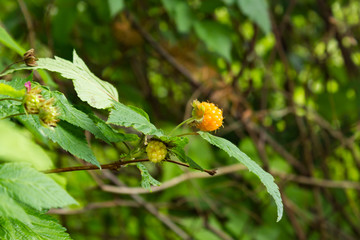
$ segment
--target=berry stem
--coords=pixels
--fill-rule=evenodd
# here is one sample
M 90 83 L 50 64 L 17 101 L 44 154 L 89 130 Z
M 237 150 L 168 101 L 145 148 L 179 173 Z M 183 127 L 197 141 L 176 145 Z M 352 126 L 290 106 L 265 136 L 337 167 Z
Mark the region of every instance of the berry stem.
M 169 136 L 171 136 L 173 132 L 185 124 L 189 123 L 197 119 L 194 117 L 190 117 L 192 118 L 186 119 L 186 120 L 182 122 L 173 129 L 169 134 Z
M 100 170 L 97 166 L 93 165 L 86 165 L 84 166 L 80 166 L 70 167 L 60 168 L 47 170 L 41 171 L 46 174 L 57 173 L 65 172 L 89 170 Z M 122 166 L 134 163 L 143 162 L 148 162 L 151 160 L 147 159 L 135 159 L 137 160 L 122 161 L 118 161 L 113 163 L 101 165 L 101 169 L 119 170 Z M 191 167 L 187 164 L 167 159 L 168 160 L 163 160 L 167 162 L 168 162 L 182 166 L 189 168 Z M 216 174 L 216 170 L 206 170 L 204 169 L 203 171 L 207 173 L 212 176 Z M 197 170 L 202 171 L 202 170 L 196 169 Z
M 10 67 L 18 63 L 24 62 L 24 59 L 17 61 L 9 65 L 1 72 L 0 73 L 1 74 L 2 74 L 7 71 Z
M 95 165 L 84 165 L 86 166 L 81 166 L 69 167 L 53 169 L 42 171 L 42 172 L 47 174 L 52 173 L 68 172 L 73 171 L 92 170 L 101 170 Z M 118 161 L 113 163 L 101 165 L 101 169 L 104 169 L 117 170 L 123 166 L 128 164 L 141 162 L 145 162 L 150 161 L 147 159 L 135 159 L 137 160 L 122 161 Z
M 176 137 L 180 137 L 190 135 L 200 135 L 196 132 L 188 132 L 190 133 L 179 134 L 181 135 L 176 135 Z
M 24 115 L 28 115 L 25 113 L 19 113 L 11 115 L 1 118 L 0 119 L 1 120 L 8 118 L 19 116 Z
M 9 100 L 14 101 L 22 102 L 24 101 L 19 99 L 13 98 L 3 98 L 1 99 L 0 100 L 1 101 Z

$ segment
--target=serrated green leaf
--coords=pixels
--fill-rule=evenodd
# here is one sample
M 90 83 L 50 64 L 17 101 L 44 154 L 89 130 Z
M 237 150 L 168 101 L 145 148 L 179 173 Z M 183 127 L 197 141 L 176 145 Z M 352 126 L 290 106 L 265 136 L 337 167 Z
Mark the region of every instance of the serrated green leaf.
M 27 207 L 25 207 L 26 212 L 30 218 L 31 222 L 31 225 L 18 220 L 13 219 L 9 218 L 0 218 L 0 225 L 3 231 L 3 235 L 0 234 L 1 239 L 8 240 L 18 240 L 16 239 L 27 240 L 71 240 L 71 239 L 65 228 L 60 225 L 57 220 L 48 215 L 34 210 Z
M 13 218 L 28 224 L 31 224 L 30 220 L 28 216 L 22 207 L 17 203 L 10 197 L 8 195 L 6 192 L 0 190 L 0 217 L 7 218 Z
M 265 186 L 268 192 L 274 199 L 277 206 L 277 212 L 278 216 L 277 221 L 281 220 L 283 213 L 283 205 L 280 192 L 278 187 L 275 183 L 272 175 L 264 171 L 256 162 L 252 160 L 244 153 L 237 147 L 234 144 L 227 140 L 210 134 L 206 132 L 198 131 L 200 136 L 211 144 L 216 146 L 229 154 L 229 156 L 236 158 L 240 162 L 245 165 L 248 169 L 259 177 L 261 181 Z
M 10 86 L 6 84 L 2 83 L 0 83 L 0 95 L 4 95 L 9 96 L 15 98 L 20 98 L 24 96 L 25 94 L 25 89 L 21 90 L 17 90 Z
M 3 118 L 17 114 L 25 112 L 22 103 L 21 103 L 17 101 L 7 100 L 2 100 L 4 101 L 0 101 L 0 119 Z
M 121 103 L 117 102 L 114 105 L 114 107 L 110 113 L 110 114 L 109 118 L 107 122 L 121 126 L 128 127 L 132 127 L 137 130 L 147 135 L 150 135 L 163 136 L 163 135 L 162 131 L 158 130 L 153 124 L 149 122 L 147 118 L 130 108 Z
M 20 65 L 19 67 L 9 70 L 0 75 L 1 76 L 12 73 L 12 72 L 22 70 L 26 70 L 45 69 L 50 71 L 59 73 L 65 78 L 73 80 L 74 86 L 78 96 L 82 101 L 86 101 L 92 107 L 101 109 L 105 108 L 109 108 L 113 105 L 113 101 L 118 99 L 118 92 L 110 83 L 103 81 L 94 75 L 88 68 L 85 64 L 79 57 L 74 50 L 73 55 L 73 62 L 57 57 L 55 59 L 47 58 L 39 58 L 36 67 L 28 67 L 24 65 Z
M 28 116 L 19 116 L 20 119 L 35 127 L 38 131 L 42 133 L 48 137 L 54 142 L 58 143 L 63 149 L 80 158 L 99 167 L 100 169 L 100 165 L 87 143 L 85 138 L 84 133 L 81 129 L 64 121 L 60 121 L 55 128 L 48 128 L 41 125 L 39 119 L 37 115 L 30 115 Z
M 60 112 L 59 119 L 66 121 L 72 124 L 88 131 L 92 133 L 96 138 L 104 140 L 105 142 L 109 142 L 107 138 L 103 134 L 95 124 L 89 117 L 87 114 L 77 109 L 72 105 L 69 102 L 63 94 L 57 91 L 52 92 L 47 89 L 43 88 L 42 95 L 47 99 L 52 97 L 56 100 L 54 105 L 58 107 Z
M 25 93 L 25 89 L 26 89 L 24 84 L 28 81 L 33 81 L 33 74 L 30 74 L 28 77 L 24 78 L 15 78 L 10 81 L 0 80 L 0 83 L 8 85 L 19 91 L 24 91 Z
M 186 154 L 184 149 L 185 145 L 187 145 L 189 141 L 188 138 L 182 137 L 171 137 L 165 136 L 158 138 L 162 141 L 165 142 L 168 147 L 169 152 L 174 155 L 181 161 L 185 163 L 188 163 L 190 168 L 198 170 L 203 171 L 203 168 L 194 161 L 189 157 Z
M 7 32 L 1 25 L 0 28 L 0 41 L 2 44 L 15 51 L 20 55 L 22 55 L 27 51 L 19 45 Z
M 113 142 L 135 141 L 139 140 L 139 137 L 135 134 L 130 134 L 122 133 L 118 132 L 111 127 L 111 126 L 101 119 L 94 114 L 92 113 L 88 115 L 96 125 L 97 127 L 108 140 L 108 141 Z
M 21 88 L 19 85 L 26 79 L 15 79 L 11 81 L 0 80 L 0 86 L 3 86 L 3 92 L 0 91 L 0 99 L 7 98 L 11 95 L 10 91 L 16 95 L 21 92 L 25 93 L 25 88 L 23 84 Z M 10 100 L 2 100 L 4 101 L 0 101 L 0 118 L 4 118 L 13 115 L 20 113 L 24 113 L 24 108 L 22 104 L 22 102 Z M 20 98 L 13 96 L 11 97 L 16 98 L 20 99 Z M 5 91 L 5 89 L 11 90 L 9 91 Z M 10 94 L 5 94 L 8 93 Z
M 268 11 L 268 5 L 266 1 L 267 0 L 236 0 L 238 1 L 238 5 L 242 12 L 257 24 L 258 24 L 265 34 L 266 34 L 270 33 L 271 29 L 270 19 Z
M 130 105 L 126 106 L 130 108 L 133 110 L 143 116 L 150 122 L 150 120 L 149 116 L 143 109 Z
M 139 163 L 137 163 L 137 166 L 141 173 L 142 178 L 141 182 L 141 186 L 146 189 L 150 191 L 151 191 L 151 186 L 160 186 L 161 183 L 152 177 L 145 166 L 143 164 Z
M 227 27 L 227 26 L 214 21 L 199 21 L 194 24 L 196 34 L 206 45 L 209 49 L 215 52 L 226 59 L 226 60 L 231 61 L 231 47 L 232 49 L 231 32 Z
M 13 124 L 7 121 L 0 121 L 0 161 L 17 162 L 26 162 L 31 164 L 37 169 L 49 169 L 53 167 L 52 161 L 42 148 L 34 142 L 29 137 L 24 131 L 19 129 Z
M 44 174 L 37 171 L 26 164 L 12 163 L 7 163 L 0 166 L 0 191 L 9 193 L 8 194 L 13 198 L 34 208 L 39 210 L 65 206 L 77 203 L 68 193 L 51 179 Z

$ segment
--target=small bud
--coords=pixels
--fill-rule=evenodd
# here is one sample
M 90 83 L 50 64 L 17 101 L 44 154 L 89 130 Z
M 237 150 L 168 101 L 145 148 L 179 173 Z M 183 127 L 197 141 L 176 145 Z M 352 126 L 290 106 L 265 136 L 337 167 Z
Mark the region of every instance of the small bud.
M 33 49 L 28 50 L 23 56 L 25 57 L 23 59 L 26 65 L 29 66 L 33 67 L 37 66 L 36 60 L 37 62 L 38 58 L 35 57 L 35 50 Z

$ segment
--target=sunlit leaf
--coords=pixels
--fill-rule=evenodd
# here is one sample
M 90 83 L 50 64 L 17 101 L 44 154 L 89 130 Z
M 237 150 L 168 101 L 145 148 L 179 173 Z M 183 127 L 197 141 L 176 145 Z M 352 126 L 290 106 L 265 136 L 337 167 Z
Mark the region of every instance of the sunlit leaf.
M 38 210 L 47 209 L 54 207 L 62 207 L 77 203 L 68 193 L 51 179 L 44 174 L 37 171 L 26 164 L 12 163 L 7 163 L 0 166 L 0 192 L 6 192 L 14 199 L 24 203 Z
M 266 1 L 267 0 L 236 0 L 238 1 L 238 5 L 242 12 L 246 15 L 257 24 L 258 24 L 261 29 L 267 34 L 271 31 L 271 24 L 269 15 L 268 10 L 268 5 Z
M 121 103 L 115 102 L 114 107 L 111 112 L 108 121 L 108 123 L 116 124 L 117 125 L 127 127 L 132 127 L 137 130 L 145 134 L 150 135 L 162 136 L 164 134 L 159 130 L 151 123 L 150 123 L 148 119 L 137 111 L 134 111 L 132 108 L 128 107 Z
M 214 145 L 223 150 L 231 157 L 233 157 L 243 164 L 252 172 L 257 175 L 265 186 L 268 192 L 273 198 L 277 206 L 277 212 L 278 216 L 277 221 L 281 220 L 283 213 L 283 205 L 280 192 L 278 186 L 275 184 L 273 176 L 262 169 L 256 162 L 252 160 L 244 153 L 237 147 L 234 144 L 227 140 L 210 134 L 206 132 L 198 131 L 200 136 L 211 144 Z
M 143 164 L 139 163 L 137 163 L 137 166 L 141 173 L 142 178 L 141 182 L 141 186 L 146 189 L 150 191 L 151 191 L 151 186 L 159 186 L 161 183 L 152 177 L 145 166 Z

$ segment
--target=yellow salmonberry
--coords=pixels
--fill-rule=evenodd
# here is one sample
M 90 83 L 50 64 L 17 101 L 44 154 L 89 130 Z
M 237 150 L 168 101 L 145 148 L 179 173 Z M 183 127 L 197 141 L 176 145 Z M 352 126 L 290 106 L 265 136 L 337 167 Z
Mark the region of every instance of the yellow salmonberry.
M 194 123 L 195 126 L 202 131 L 214 131 L 221 127 L 223 123 L 223 119 L 222 110 L 216 106 L 212 103 L 206 102 L 200 102 L 196 100 L 193 103 L 193 117 L 196 119 Z
M 160 162 L 165 159 L 165 158 L 167 154 L 167 149 L 166 145 L 162 142 L 155 140 L 149 142 L 146 148 L 147 155 L 150 161 L 156 163 Z

